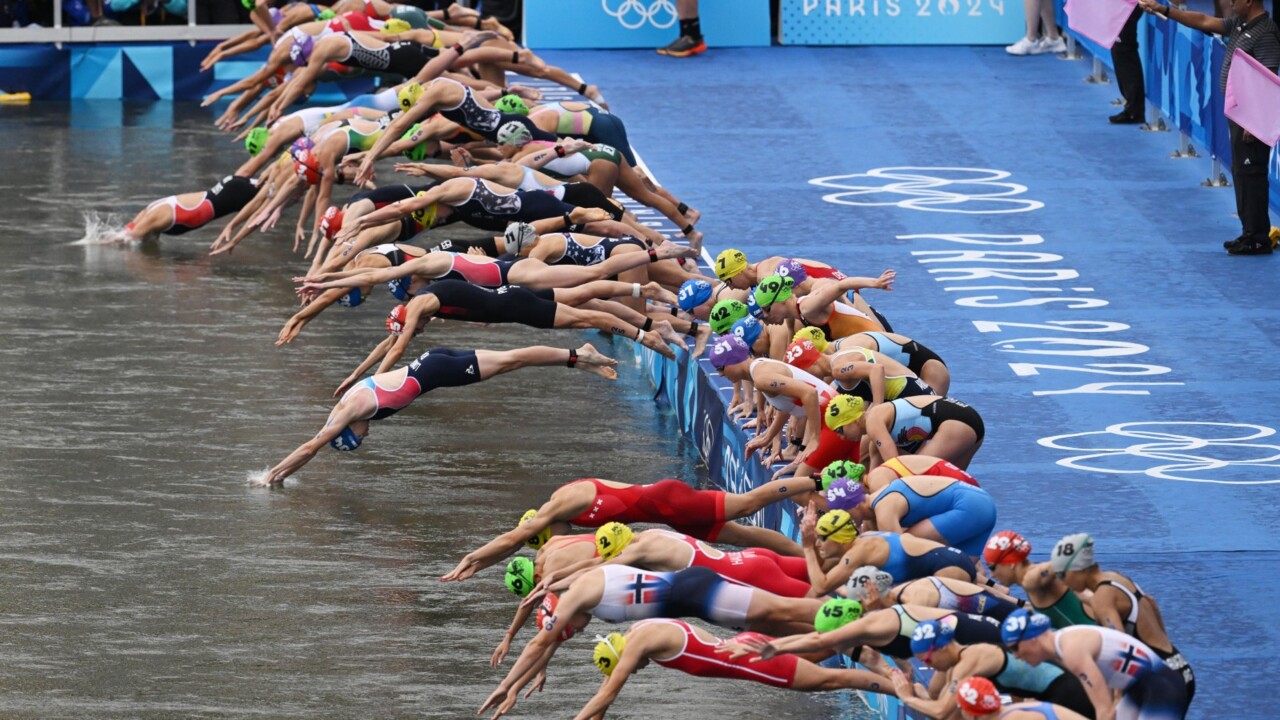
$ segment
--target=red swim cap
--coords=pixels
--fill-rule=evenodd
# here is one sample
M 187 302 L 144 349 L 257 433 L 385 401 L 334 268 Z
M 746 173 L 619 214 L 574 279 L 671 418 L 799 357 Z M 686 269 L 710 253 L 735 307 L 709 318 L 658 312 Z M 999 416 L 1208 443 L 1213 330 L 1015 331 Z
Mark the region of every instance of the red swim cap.
M 1002 704 L 999 694 L 994 685 L 988 678 L 975 676 L 963 680 L 956 689 L 957 704 L 964 712 L 979 716 L 988 715 L 997 712 Z
M 295 171 L 299 177 L 303 179 L 308 185 L 315 185 L 319 183 L 321 175 L 319 168 L 317 159 L 312 151 L 308 149 L 295 154 Z
M 558 596 L 553 593 L 548 593 L 544 597 L 536 612 L 535 618 L 539 630 L 545 630 L 550 628 L 554 623 L 555 610 L 558 604 Z M 564 642 L 573 636 L 576 631 L 570 626 L 567 625 L 562 631 L 558 639 L 560 642 Z
M 327 239 L 332 240 L 342 228 L 343 218 L 344 213 L 338 206 L 330 206 L 325 212 L 321 221 L 321 229 Z
M 1012 565 L 1019 564 L 1028 558 L 1031 551 L 1031 545 L 1023 537 L 1012 531 L 1006 530 L 995 534 L 987 542 L 983 552 L 983 559 L 989 565 L 1007 564 Z
M 821 354 L 815 345 L 810 340 L 798 340 L 791 343 L 786 350 L 785 360 L 789 365 L 802 369 L 807 369 L 815 363 Z
M 407 318 L 407 309 L 405 305 L 401 304 L 394 307 L 390 312 L 386 320 L 387 331 L 393 335 L 401 335 L 404 331 Z

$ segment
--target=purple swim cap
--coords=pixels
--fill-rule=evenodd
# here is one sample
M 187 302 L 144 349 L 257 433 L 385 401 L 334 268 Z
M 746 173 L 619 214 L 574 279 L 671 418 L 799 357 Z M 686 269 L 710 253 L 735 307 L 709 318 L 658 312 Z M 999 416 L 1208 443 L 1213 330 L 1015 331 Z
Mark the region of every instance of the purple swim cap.
M 858 481 L 854 481 L 847 478 L 839 478 L 831 483 L 826 490 L 826 495 L 828 506 L 831 510 L 842 510 L 849 511 L 861 503 L 866 497 L 865 487 Z
M 779 263 L 775 269 L 774 274 L 792 278 L 794 283 L 793 287 L 802 284 L 807 278 L 807 273 L 802 264 L 796 260 L 792 259 L 786 259 Z
M 312 36 L 304 34 L 302 38 L 296 38 L 290 50 L 290 59 L 293 64 L 299 66 L 304 66 L 308 63 L 314 49 L 315 40 Z
M 750 358 L 750 351 L 743 339 L 731 334 L 712 337 L 712 347 L 709 354 L 709 360 L 716 369 L 721 370 L 727 366 L 740 363 Z

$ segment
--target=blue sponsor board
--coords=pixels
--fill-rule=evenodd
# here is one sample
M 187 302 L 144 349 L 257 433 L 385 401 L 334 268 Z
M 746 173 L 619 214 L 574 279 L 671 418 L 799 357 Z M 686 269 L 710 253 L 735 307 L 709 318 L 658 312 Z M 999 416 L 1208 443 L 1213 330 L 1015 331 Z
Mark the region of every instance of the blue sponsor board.
M 679 35 L 676 0 L 526 0 L 524 7 L 524 35 L 526 44 L 533 49 L 574 48 L 650 48 L 667 45 Z M 709 46 L 717 47 L 767 46 L 771 43 L 769 0 L 700 0 L 699 9 L 701 30 Z
M 1023 5 L 1015 0 L 782 0 L 780 41 L 788 45 L 975 45 L 1012 43 L 1025 33 Z

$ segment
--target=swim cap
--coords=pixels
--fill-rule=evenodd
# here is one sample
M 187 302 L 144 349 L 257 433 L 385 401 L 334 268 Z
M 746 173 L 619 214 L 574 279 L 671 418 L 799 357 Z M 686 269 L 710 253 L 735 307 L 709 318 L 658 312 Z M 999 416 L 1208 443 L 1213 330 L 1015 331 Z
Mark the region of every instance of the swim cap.
M 911 637 L 910 647 L 912 655 L 926 655 L 949 644 L 954 637 L 957 620 L 956 615 L 948 615 L 938 620 L 929 620 L 918 624 Z
M 732 325 L 731 334 L 740 337 L 749 348 L 753 346 L 759 338 L 763 330 L 763 324 L 754 317 L 748 316 L 738 320 Z
M 501 112 L 509 114 L 515 114 L 527 116 L 531 112 L 523 99 L 517 95 L 509 93 L 500 98 L 494 103 L 494 107 Z
M 828 405 L 824 420 L 827 427 L 833 431 L 857 421 L 862 417 L 865 405 L 863 398 L 841 394 L 831 400 Z
M 874 585 L 881 596 L 885 595 L 893 587 L 893 578 L 891 574 L 881 569 L 871 565 L 866 565 L 855 569 L 850 577 L 846 582 L 846 593 L 849 598 L 861 601 L 865 601 L 868 595 L 867 587 Z
M 740 301 L 729 299 L 718 301 L 709 312 L 709 323 L 713 331 L 718 334 L 723 335 L 729 332 L 733 323 L 749 314 L 747 306 Z
M 821 475 L 822 489 L 825 490 L 835 481 L 842 478 L 860 483 L 866 469 L 863 464 L 845 460 L 837 460 L 827 465 L 822 471 Z
M 786 259 L 779 263 L 775 268 L 774 273 L 779 276 L 792 278 L 793 286 L 798 286 L 807 279 L 807 272 L 799 261 L 792 259 Z
M 499 144 L 517 147 L 521 147 L 532 139 L 532 134 L 523 122 L 512 120 L 503 124 L 498 128 L 496 138 Z
M 546 527 L 536 535 L 526 540 L 525 544 L 529 547 L 536 550 L 541 548 L 551 537 L 551 531 L 550 527 Z M 536 515 L 536 509 L 528 509 L 521 517 L 518 525 L 522 525 L 532 520 Z
M 713 343 L 708 356 L 711 363 L 717 370 L 721 370 L 730 365 L 734 365 L 746 361 L 750 356 L 750 350 L 742 339 L 734 335 L 721 335 L 712 338 Z
M 329 206 L 322 217 L 320 228 L 326 238 L 332 240 L 340 232 L 343 223 L 344 213 L 338 206 Z
M 1033 612 L 1023 608 L 1019 608 L 1007 616 L 1001 628 L 1001 640 L 1004 645 L 1011 646 L 1025 640 L 1033 639 L 1052 629 L 1052 624 L 1048 616 L 1037 612 Z
M 857 529 L 850 514 L 844 510 L 831 510 L 824 514 L 817 520 L 816 529 L 819 536 L 823 541 L 828 540 L 839 543 L 849 543 L 857 538 Z
M 295 159 L 299 159 L 304 154 L 314 149 L 315 145 L 314 140 L 308 136 L 303 136 L 298 138 L 290 145 L 289 152 Z
M 424 92 L 423 86 L 417 82 L 411 82 L 400 89 L 397 94 L 397 99 L 402 110 L 408 110 L 412 108 Z
M 534 585 L 534 562 L 524 557 L 515 557 L 507 564 L 504 579 L 507 588 L 521 598 L 526 597 L 531 592 Z
M 337 303 L 344 307 L 355 307 L 363 303 L 364 297 L 361 288 L 351 288 L 348 293 L 338 298 Z
M 340 434 L 329 442 L 330 446 L 339 451 L 353 451 L 359 447 L 362 443 L 363 439 L 348 427 L 344 427 Z
M 1094 542 L 1092 537 L 1085 533 L 1077 533 L 1063 538 L 1054 546 L 1051 558 L 1051 565 L 1055 572 L 1061 576 L 1067 572 L 1083 570 L 1096 565 L 1094 554 Z
M 257 156 L 262 150 L 267 141 L 269 134 L 269 130 L 264 127 L 254 127 L 247 135 L 245 141 L 245 147 L 251 156 Z
M 316 185 L 320 182 L 321 174 L 317 167 L 314 164 L 315 158 L 312 156 L 308 158 L 311 162 L 300 160 L 295 160 L 294 165 L 294 169 L 297 176 L 302 179 L 308 185 Z M 309 150 L 308 155 L 310 156 Z
M 633 539 L 635 533 L 626 525 L 619 522 L 610 522 L 598 528 L 595 534 L 595 543 L 599 556 L 605 560 L 612 559 L 621 553 Z
M 387 20 L 381 29 L 381 33 L 388 34 L 396 34 L 409 31 L 413 27 L 406 21 L 399 18 L 392 18 Z
M 508 225 L 503 234 L 505 246 L 508 253 L 519 255 L 524 249 L 537 241 L 538 235 L 536 228 L 529 223 L 517 222 Z
M 427 157 L 427 145 L 426 141 L 422 141 L 403 151 L 403 155 L 410 160 L 414 162 L 421 162 Z M 411 127 L 402 135 L 401 140 L 407 141 L 412 139 L 413 135 L 421 129 L 421 123 L 416 123 Z
M 748 292 L 747 294 L 745 303 L 748 309 L 748 314 L 761 320 L 765 320 L 765 311 L 757 302 L 753 293 Z
M 819 352 L 825 352 L 829 344 L 824 332 L 819 328 L 812 326 L 805 326 L 796 332 L 793 337 L 793 341 L 808 340 L 817 348 Z
M 986 563 L 993 566 L 1003 564 L 1015 565 L 1019 564 L 1028 558 L 1031 551 L 1030 543 L 1015 532 L 1006 530 L 995 534 L 989 539 L 984 548 L 983 558 Z
M 325 9 L 318 14 L 316 19 L 323 20 L 328 20 L 332 19 L 336 16 L 336 12 L 331 9 Z
M 714 269 L 717 277 L 723 282 L 727 281 L 741 272 L 747 267 L 747 259 L 744 253 L 736 249 L 727 249 L 719 253 L 714 264 Z
M 606 637 L 596 636 L 597 641 L 593 653 L 593 662 L 605 676 L 610 676 L 617 665 L 626 643 L 624 636 L 618 633 L 611 633 Z
M 557 595 L 549 592 L 543 599 L 535 614 L 535 621 L 539 630 L 544 630 L 549 632 L 554 625 L 554 616 L 559 600 Z M 560 634 L 558 641 L 563 642 L 571 638 L 576 632 L 572 625 L 566 625 Z
M 315 42 L 312 36 L 303 33 L 300 37 L 295 37 L 294 42 L 290 49 L 290 59 L 293 64 L 299 66 L 303 66 L 307 65 L 314 49 Z
M 858 619 L 863 614 L 862 604 L 854 600 L 837 598 L 826 601 L 815 614 L 814 623 L 815 630 L 821 633 L 836 630 Z
M 692 279 L 684 282 L 681 286 L 677 295 L 678 307 L 686 312 L 691 311 L 711 298 L 713 291 L 710 281 Z
M 404 326 L 407 320 L 407 309 L 405 305 L 401 304 L 394 307 L 390 312 L 386 320 L 386 325 L 388 332 L 392 335 L 398 336 L 402 334 L 404 330 Z
M 767 277 L 760 281 L 752 292 L 757 303 L 763 308 L 767 308 L 773 304 L 784 301 L 792 297 L 794 282 L 791 278 L 774 274 Z
M 975 676 L 966 679 L 959 683 L 956 689 L 957 706 L 963 711 L 971 715 L 980 716 L 990 715 L 998 711 L 1002 705 L 999 693 L 992 681 L 985 677 Z
M 273 25 L 277 25 L 283 20 L 283 13 L 279 8 L 272 7 L 267 10 Z
M 414 210 L 410 214 L 414 222 L 426 229 L 434 227 L 438 219 L 439 203 L 433 202 L 425 207 Z M 419 197 L 426 195 L 428 191 L 420 191 L 415 195 Z
M 842 478 L 833 481 L 825 491 L 828 507 L 834 510 L 850 510 L 861 504 L 866 497 L 866 491 L 864 485 L 859 481 Z
M 788 346 L 784 357 L 787 364 L 803 370 L 812 366 L 822 354 L 810 340 L 795 340 Z
M 410 277 L 403 277 L 387 281 L 387 288 L 391 295 L 402 302 L 410 299 L 411 295 L 409 291 L 410 281 Z

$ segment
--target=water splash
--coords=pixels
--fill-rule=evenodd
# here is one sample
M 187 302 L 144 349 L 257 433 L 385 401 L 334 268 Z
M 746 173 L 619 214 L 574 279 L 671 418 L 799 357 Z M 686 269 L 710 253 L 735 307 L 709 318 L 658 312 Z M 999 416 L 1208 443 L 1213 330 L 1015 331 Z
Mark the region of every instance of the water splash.
M 84 227 L 84 236 L 71 244 L 79 246 L 113 244 L 137 244 L 139 241 L 126 234 L 123 229 L 124 223 L 122 217 L 112 213 L 100 213 L 93 211 L 83 213 Z
M 271 468 L 265 468 L 259 471 L 248 471 L 245 476 L 245 481 L 248 486 L 255 487 L 263 487 L 267 486 L 267 478 Z

